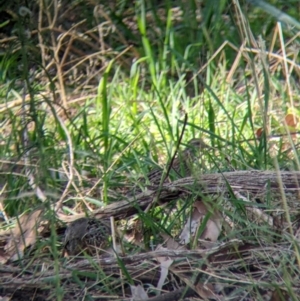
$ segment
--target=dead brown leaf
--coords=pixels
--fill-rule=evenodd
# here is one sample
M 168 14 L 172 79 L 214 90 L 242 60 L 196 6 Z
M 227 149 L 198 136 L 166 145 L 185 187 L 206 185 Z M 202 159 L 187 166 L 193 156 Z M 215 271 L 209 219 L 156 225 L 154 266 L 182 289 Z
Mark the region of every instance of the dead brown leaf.
M 287 292 L 282 289 L 279 288 L 275 290 L 272 294 L 270 301 L 284 301 L 289 299 L 289 296 Z
M 41 222 L 42 214 L 42 210 L 37 210 L 28 214 L 25 214 L 19 218 L 17 223 L 15 227 L 11 231 L 11 235 L 5 247 L 4 248 L 8 257 L 12 260 L 16 260 L 23 257 L 24 249 L 29 246 L 36 243 L 37 233 L 42 231 L 39 229 Z
M 161 291 L 164 284 L 167 278 L 169 271 L 170 266 L 171 266 L 174 261 L 174 260 L 168 257 L 162 258 L 164 257 L 156 257 L 157 261 L 160 262 L 160 278 L 157 285 L 158 292 L 160 295 L 160 291 Z M 163 249 L 165 248 L 161 248 L 159 249 Z
M 148 300 L 148 296 L 146 292 L 143 287 L 139 284 L 137 286 L 131 285 L 130 285 L 132 297 L 132 300 Z
M 9 256 L 2 251 L 4 250 L 1 250 L 0 255 L 0 262 L 1 264 L 5 264 L 10 258 L 10 256 Z
M 216 243 L 221 232 L 222 227 L 222 223 L 221 218 L 218 214 L 214 214 L 207 222 L 206 227 L 200 238 L 202 245 L 206 247 L 206 248 L 210 248 L 215 246 L 215 241 Z
M 204 218 L 209 212 L 204 202 L 200 201 L 196 201 L 194 204 L 194 209 L 191 216 L 186 223 L 182 232 L 179 237 L 180 239 L 180 243 L 185 244 L 189 243 L 192 235 L 194 237 L 202 223 Z M 222 219 L 220 213 L 215 209 L 211 216 L 208 220 L 206 224 L 205 228 L 199 239 L 203 245 L 207 248 L 214 246 L 214 242 L 216 242 L 220 234 L 222 226 Z
M 191 236 L 194 236 L 197 231 L 198 228 L 208 211 L 204 205 L 201 201 L 196 201 L 194 204 L 194 209 L 191 215 L 188 219 L 179 237 L 180 239 L 180 243 L 183 244 L 188 244 L 191 240 Z
M 208 283 L 204 285 L 205 284 L 199 283 L 195 286 L 195 289 L 199 296 L 205 300 L 210 299 L 216 300 L 220 300 L 218 296 L 214 293 L 214 289 L 213 284 Z
M 285 121 L 288 126 L 292 128 L 296 128 L 298 123 L 298 119 L 296 115 L 290 113 L 285 116 Z
M 256 138 L 259 139 L 262 137 L 263 132 L 263 128 L 260 128 L 256 130 Z
M 180 250 L 185 249 L 185 247 L 181 245 L 176 241 L 175 242 L 174 238 L 164 233 L 162 233 L 161 236 L 163 237 L 164 241 L 164 245 L 166 245 L 167 249 L 172 250 Z

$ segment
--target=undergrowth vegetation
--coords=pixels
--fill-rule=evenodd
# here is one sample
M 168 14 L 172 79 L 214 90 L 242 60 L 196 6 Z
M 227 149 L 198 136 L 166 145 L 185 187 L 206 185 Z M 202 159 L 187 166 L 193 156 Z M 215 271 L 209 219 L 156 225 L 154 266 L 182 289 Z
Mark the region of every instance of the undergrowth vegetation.
M 76 289 L 62 281 L 59 267 L 66 258 L 61 258 L 62 238 L 57 228 L 79 214 L 91 215 L 95 210 L 134 196 L 136 191 L 147 191 L 147 176 L 152 169 L 161 168 L 166 176 L 174 154 L 184 148 L 192 138 L 201 138 L 210 147 L 202 150 L 193 175 L 197 178 L 207 174 L 257 170 L 266 171 L 300 171 L 298 138 L 300 109 L 299 15 L 300 9 L 298 1 L 289 0 L 282 6 L 275 1 L 269 2 L 282 12 L 280 16 L 261 1 L 197 1 L 193 0 L 159 1 L 78 1 L 20 1 L 2 3 L 0 43 L 0 190 L 3 234 L 20 222 L 20 216 L 38 210 L 49 223 L 42 241 L 33 239 L 34 248 L 26 258 L 27 269 L 34 261 L 54 263 L 54 269 L 59 276 L 52 280 L 51 300 L 68 300 L 86 286 L 81 277 L 87 277 L 89 288 L 87 295 L 79 300 L 96 300 L 92 293 L 94 284 L 99 286 L 99 277 L 105 280 L 100 293 L 116 300 L 122 290 L 124 301 L 129 294 L 120 280 L 110 279 L 99 266 L 94 266 L 95 270 L 72 274 Z M 198 232 L 198 238 L 203 233 L 211 216 L 220 212 L 227 224 L 218 236 L 218 242 L 225 243 L 232 239 L 241 239 L 248 245 L 261 246 L 263 251 L 258 254 L 257 263 L 251 261 L 251 269 L 263 270 L 263 264 L 269 267 L 268 281 L 263 276 L 260 284 L 256 276 L 248 275 L 249 259 L 234 259 L 243 279 L 230 278 L 231 269 L 225 267 L 219 276 L 225 288 L 225 277 L 230 285 L 217 300 L 299 300 L 300 287 L 295 279 L 300 267 L 299 243 L 294 236 L 299 224 L 299 205 L 291 210 L 283 199 L 266 195 L 263 200 L 252 199 L 246 200 L 233 193 L 236 187 L 230 187 L 226 202 L 219 196 L 208 196 L 194 186 L 188 198 L 173 199 L 168 209 L 153 205 L 144 210 L 136 208 L 137 217 L 144 227 L 138 240 L 140 249 L 131 250 L 135 255 L 153 249 L 163 240 L 158 233 L 179 235 L 199 198 L 210 207 Z M 247 201 L 255 207 L 266 212 L 280 211 L 280 217 L 289 223 L 286 229 L 271 228 L 267 222 L 261 224 L 247 214 Z M 132 272 L 119 258 L 117 266 L 125 282 L 134 285 Z M 272 257 L 276 243 L 290 246 L 280 256 L 279 263 Z M 197 275 L 206 263 L 207 256 L 197 267 L 192 264 L 192 275 Z M 201 300 L 207 300 L 211 295 L 204 296 L 198 286 L 195 290 Z M 169 174 L 173 182 L 181 178 L 178 174 Z M 150 296 L 156 295 L 155 290 L 148 282 Z M 197 249 L 197 244 L 189 243 L 191 249 Z M 121 226 L 128 224 L 119 216 Z M 183 279 L 177 272 L 178 281 Z M 169 283 L 164 290 L 172 288 Z

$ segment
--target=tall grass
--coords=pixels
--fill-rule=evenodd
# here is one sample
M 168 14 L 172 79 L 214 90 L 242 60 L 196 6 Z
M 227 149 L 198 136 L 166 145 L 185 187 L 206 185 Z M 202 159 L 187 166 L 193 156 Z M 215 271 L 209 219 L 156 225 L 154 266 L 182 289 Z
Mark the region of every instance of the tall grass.
M 299 120 L 299 57 L 292 55 L 292 48 L 299 44 L 299 37 L 286 30 L 280 31 L 272 17 L 247 5 L 239 6 L 237 1 L 207 1 L 203 3 L 191 1 L 175 1 L 182 13 L 180 18 L 176 16 L 177 10 L 172 0 L 159 5 L 154 1 L 136 1 L 133 9 L 127 1 L 119 3 L 106 15 L 110 22 L 115 22 L 119 39 L 114 35 L 103 42 L 102 46 L 109 43 L 118 58 L 112 58 L 111 50 L 96 57 L 103 63 L 101 75 L 97 83 L 82 86 L 82 95 L 73 95 L 72 87 L 83 83 L 79 77 L 74 79 L 67 94 L 68 108 L 62 108 L 63 95 L 41 75 L 35 77 L 30 70 L 32 48 L 37 51 L 35 39 L 22 39 L 22 34 L 14 40 L 19 42 L 17 49 L 7 48 L 5 53 L 1 55 L 0 154 L 3 166 L 1 172 L 1 187 L 5 187 L 3 209 L 8 217 L 12 218 L 28 210 L 42 205 L 49 211 L 62 194 L 66 193 L 62 206 L 62 213 L 90 212 L 95 208 L 113 202 L 138 186 L 143 186 L 139 181 L 152 169 L 170 162 L 184 125 L 183 121 L 186 113 L 188 117 L 182 143 L 194 137 L 201 137 L 214 148 L 204 154 L 205 167 L 199 172 L 206 173 L 251 169 L 299 168 L 298 151 L 294 136 L 290 135 L 289 130 L 298 131 L 298 124 L 292 129 L 285 126 L 285 116 L 292 112 Z M 163 209 L 154 209 L 146 213 L 141 211 L 138 215 L 150 232 L 148 239 L 160 229 L 169 233 L 181 227 L 193 203 L 192 199 L 172 205 L 177 211 L 170 220 Z M 245 204 L 232 195 L 231 200 L 234 210 L 225 212 L 238 226 L 232 237 L 247 235 L 247 239 L 256 240 L 258 231 L 265 238 L 270 237 L 269 228 L 259 228 L 246 219 Z M 29 167 L 21 164 L 16 167 L 5 161 L 15 161 L 27 157 L 36 183 L 48 198 L 45 202 L 40 199 L 24 172 Z M 124 18 L 128 15 L 132 16 L 136 26 L 135 35 Z M 66 191 L 66 183 L 70 177 L 70 169 L 75 177 Z M 123 53 L 128 46 L 122 43 L 134 38 L 133 46 Z M 71 140 L 75 164 L 71 164 L 71 151 L 68 134 Z M 19 33 L 24 29 L 24 23 L 18 23 Z M 41 57 L 34 68 L 43 70 L 40 65 Z M 24 132 L 28 133 L 27 145 L 24 140 Z M 61 127 L 60 120 L 64 122 L 67 132 Z M 260 22 L 262 15 L 266 19 L 265 23 Z M 126 276 L 126 268 L 122 265 L 122 271 Z M 94 24 L 95 19 L 89 19 L 89 23 Z M 57 279 L 58 296 L 60 285 Z M 17 71 L 22 64 L 22 72 Z M 56 245 L 52 242 L 55 254 Z M 200 232 L 205 228 L 205 221 Z M 261 128 L 262 135 L 257 134 Z M 220 201 L 216 204 L 222 208 Z M 257 29 L 257 19 L 260 25 Z

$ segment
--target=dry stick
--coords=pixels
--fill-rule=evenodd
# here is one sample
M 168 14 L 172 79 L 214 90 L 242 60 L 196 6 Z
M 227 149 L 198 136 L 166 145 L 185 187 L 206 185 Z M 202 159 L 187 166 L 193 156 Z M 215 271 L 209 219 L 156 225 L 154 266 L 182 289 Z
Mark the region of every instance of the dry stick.
M 291 65 L 291 66 L 299 68 L 299 64 L 298 64 L 292 60 L 287 58 L 285 59 L 284 59 L 282 55 L 275 53 L 270 52 L 272 51 L 266 51 L 266 55 L 268 55 L 270 59 L 271 58 L 275 58 L 280 60 L 281 61 L 285 60 L 285 61 Z M 253 48 L 248 47 L 244 47 L 244 49 L 243 49 L 245 52 L 254 53 L 258 54 L 261 50 Z
M 180 288 L 174 291 L 169 292 L 158 296 L 146 299 L 145 301 L 175 301 L 182 300 L 182 296 L 183 297 L 187 298 L 192 296 L 195 295 L 195 291 L 191 288 L 187 287 L 187 288 L 182 287 L 184 288 Z M 135 300 L 138 301 L 143 301 L 141 300 Z
M 56 39 L 52 30 L 55 26 L 56 21 L 58 16 L 58 6 L 57 1 L 53 1 L 54 10 L 53 19 L 52 17 L 49 10 L 46 10 L 46 13 L 48 20 L 50 32 L 52 47 L 54 54 L 54 59 L 57 70 L 58 79 L 59 83 L 60 91 L 61 98 L 63 102 L 63 105 L 67 108 L 66 96 L 64 83 L 63 78 L 63 74 L 62 70 L 61 65 L 59 62 L 59 57 L 58 53 L 59 51 L 59 47 L 57 46 Z
M 74 177 L 73 171 L 74 161 L 74 153 L 72 141 L 71 137 L 64 123 L 61 118 L 57 115 L 56 117 L 65 133 L 67 138 L 69 150 L 69 167 L 68 182 L 65 189 L 61 196 L 59 200 L 55 205 L 55 210 L 56 212 L 60 209 L 65 196 L 66 196 L 71 185 Z
M 65 280 L 72 277 L 72 271 L 76 270 L 79 271 L 86 271 L 92 268 L 90 259 L 84 259 L 77 261 L 69 262 L 67 268 L 61 266 L 59 273 L 52 269 L 46 270 L 40 273 L 28 273 L 27 277 L 22 277 L 25 271 L 21 268 L 0 265 L 1 281 L 1 287 L 6 287 L 11 288 L 13 283 L 13 288 L 19 284 L 25 285 L 30 284 L 30 287 L 41 287 L 44 285 L 55 276 L 63 280 Z M 177 259 L 186 260 L 187 264 L 190 266 L 187 259 L 195 260 L 199 261 L 199 258 L 207 258 L 233 247 L 243 246 L 244 242 L 237 239 L 233 239 L 229 241 L 221 243 L 217 246 L 210 249 L 196 250 L 165 250 L 153 251 L 128 255 L 121 258 L 124 263 L 129 264 L 133 264 L 135 269 L 140 269 L 141 263 L 146 263 L 150 261 L 156 261 L 156 257 L 168 257 Z M 93 262 L 102 268 L 103 271 L 112 271 L 112 269 L 118 268 L 119 264 L 118 259 L 116 258 L 105 256 L 93 257 Z
M 117 260 L 117 250 L 116 237 L 116 233 L 114 217 L 112 215 L 110 218 L 111 229 L 112 239 L 113 246 L 114 256 Z M 125 296 L 125 289 L 123 281 L 122 280 L 121 284 L 123 296 Z M 123 280 L 123 278 L 122 269 L 119 269 L 120 279 Z
M 228 192 L 228 184 L 237 191 L 264 196 L 269 192 L 273 193 L 277 198 L 280 194 L 277 172 L 275 171 L 254 171 L 225 172 L 221 174 L 205 174 L 196 178 L 192 177 L 183 178 L 168 184 L 163 185 L 160 200 L 163 202 L 168 202 L 177 198 L 183 193 L 188 194 L 195 193 L 195 188 L 205 194 L 223 194 Z M 107 206 L 103 209 L 98 209 L 94 211 L 94 215 L 101 217 L 102 216 L 108 216 L 112 215 L 122 217 L 127 217 L 137 212 L 137 205 L 142 209 L 147 207 L 153 200 L 153 198 L 157 192 L 155 191 L 148 191 L 128 200 L 123 200 Z M 300 172 L 281 172 L 282 185 L 285 187 L 285 192 L 297 198 L 300 192 L 299 184 L 300 182 Z M 266 188 L 270 186 L 270 191 Z
M 128 42 L 126 39 L 114 24 L 114 23 L 107 13 L 102 8 L 98 6 L 98 7 L 95 8 L 94 13 L 95 18 L 97 19 L 98 23 L 100 23 L 99 19 L 98 19 L 99 15 L 105 18 L 109 25 L 110 23 L 111 27 L 114 27 L 115 32 L 118 36 L 121 42 L 127 47 L 132 47 L 134 53 L 136 58 L 140 57 L 140 55 L 136 48 L 131 45 L 130 46 Z M 97 8 L 98 8 L 98 12 L 97 9 Z M 96 14 L 100 14 L 98 15 Z M 101 36 L 103 36 L 102 34 Z
M 171 183 L 166 183 L 163 185 L 159 199 L 163 203 L 167 203 L 177 199 L 180 196 L 198 193 L 196 192 L 201 190 L 201 194 L 212 195 L 216 194 L 221 195 L 228 193 L 228 186 L 233 187 L 235 191 L 239 191 L 254 197 L 259 196 L 263 198 L 270 194 L 270 196 L 276 198 L 276 200 L 281 199 L 281 195 L 278 182 L 278 175 L 276 171 L 270 171 L 249 170 L 245 171 L 239 171 L 200 175 L 196 177 L 188 177 L 177 180 Z M 140 209 L 144 210 L 152 203 L 157 191 L 155 190 L 148 190 L 133 197 L 125 197 L 117 202 L 108 205 L 104 208 L 95 209 L 92 215 L 98 219 L 113 216 L 118 219 L 128 217 L 137 213 Z M 300 172 L 294 172 L 281 171 L 280 176 L 284 192 L 288 198 L 294 200 L 295 205 L 300 196 Z M 67 216 L 59 212 L 59 218 L 67 223 L 82 217 L 86 217 L 84 212 L 75 216 Z
M 43 38 L 41 30 L 43 22 L 43 10 L 44 6 L 43 5 L 44 1 L 42 0 L 40 0 L 39 3 L 39 7 L 38 24 L 38 34 L 39 46 L 41 50 L 42 67 L 44 68 L 46 67 L 46 63 L 45 58 L 46 57 L 45 52 L 45 46 L 43 40 Z M 45 70 L 44 71 L 45 73 Z
M 0 210 L 2 215 L 4 219 L 7 224 L 9 223 L 9 220 L 5 211 L 5 209 L 3 205 L 4 200 L 4 196 L 3 198 L 2 195 L 5 190 L 7 186 L 7 182 L 6 182 L 0 191 Z
M 69 41 L 67 42 L 67 46 L 65 50 L 64 49 L 64 54 L 60 62 L 61 66 L 64 66 L 65 63 L 72 47 L 73 41 L 74 41 L 73 36 L 74 35 L 71 35 Z
M 162 177 L 157 191 L 157 195 L 153 198 L 153 202 L 149 204 L 145 211 L 145 213 L 149 212 L 149 211 L 155 202 L 156 203 L 160 196 L 162 186 L 166 179 L 168 177 L 174 161 L 178 152 L 179 147 L 184 134 L 188 118 L 188 114 L 185 114 L 182 131 L 178 141 L 176 147 L 174 154 L 172 157 L 166 173 L 162 173 Z
M 24 84 L 22 98 L 22 114 L 23 134 L 22 132 L 23 138 L 23 145 L 25 152 L 24 157 L 25 169 L 25 173 L 27 177 L 30 187 L 34 190 L 37 197 L 39 199 L 43 202 L 45 202 L 47 198 L 43 191 L 41 189 L 36 183 L 35 177 L 34 176 L 28 166 L 30 166 L 30 162 L 29 155 L 31 151 L 29 148 L 29 137 L 27 128 L 26 117 L 26 104 L 25 100 L 26 96 L 26 92 L 28 88 L 26 80 L 24 80 Z
M 283 39 L 283 35 L 281 23 L 278 22 L 277 24 L 279 31 L 279 35 L 280 43 L 284 60 L 283 61 L 284 73 L 286 77 L 287 90 L 290 101 L 290 105 L 292 109 L 295 108 L 295 104 L 293 98 L 293 94 L 290 81 L 290 71 L 288 68 L 287 62 L 286 59 L 287 57 L 285 49 L 285 44 Z
M 74 25 L 67 31 L 61 34 L 58 39 L 58 46 L 57 44 L 58 51 L 61 49 L 62 43 L 65 38 L 69 36 L 70 36 L 66 49 L 64 50 L 64 54 L 61 60 L 60 61 L 60 65 L 63 66 L 70 51 L 71 46 L 76 37 L 76 35 L 72 33 L 75 28 L 84 23 L 85 23 L 85 20 L 82 20 Z
M 63 66 L 62 62 L 59 57 L 59 52 L 61 48 L 62 43 L 64 39 L 68 34 L 71 31 L 77 26 L 82 23 L 86 21 L 84 20 L 80 22 L 71 27 L 71 28 L 58 39 L 58 43 L 54 46 L 57 46 L 52 48 L 54 48 L 54 57 L 57 69 L 57 72 L 60 89 L 61 98 L 63 102 L 64 107 L 66 108 L 68 107 L 65 89 L 64 78 L 62 64 Z
M 261 99 L 262 92 L 260 88 L 259 81 L 256 71 L 254 62 L 250 57 L 249 64 L 253 75 L 255 89 L 257 93 L 257 97 L 259 106 L 263 117 L 263 123 L 264 135 L 265 139 L 269 134 L 268 113 L 268 108 L 264 109 L 264 105 Z M 250 29 L 249 24 L 246 19 L 241 9 L 239 2 L 236 0 L 233 1 L 236 10 L 238 15 L 240 15 L 241 29 L 241 33 L 245 33 L 245 39 L 248 43 L 250 45 L 255 45 L 258 50 L 258 43 L 257 43 Z M 261 49 L 259 49 L 259 53 L 261 53 Z
M 85 199 L 85 198 L 82 194 L 82 193 L 73 180 L 71 183 L 73 188 L 74 188 L 77 194 L 83 202 L 88 210 L 91 212 L 93 211 L 93 210 Z M 81 176 L 77 170 L 73 167 L 73 172 L 79 180 L 79 181 L 82 185 L 82 180 Z M 65 173 L 66 174 L 67 174 L 66 167 L 63 165 L 62 167 Z
M 282 203 L 286 218 L 287 222 L 287 226 L 289 230 L 291 237 L 293 240 L 292 244 L 294 247 L 298 265 L 299 268 L 300 266 L 300 255 L 298 246 L 297 242 L 297 238 L 295 237 L 292 225 L 291 218 L 289 211 L 289 209 L 285 193 L 284 194 L 284 189 L 280 173 L 278 161 L 276 156 L 274 159 L 275 165 L 276 170 L 278 174 L 278 181 L 281 195 Z M 288 130 L 286 123 L 285 125 L 286 129 Z
M 103 67 L 101 68 L 96 72 L 88 77 L 86 81 L 75 89 L 75 92 L 80 91 L 81 91 L 86 84 L 93 78 L 97 76 L 99 73 L 100 75 L 102 71 L 106 69 L 107 65 L 108 64 L 103 64 Z M 129 46 L 116 56 L 114 59 L 116 62 L 119 59 L 133 47 L 134 46 Z M 83 60 L 84 60 L 88 57 L 86 56 Z M 81 61 L 78 63 L 79 64 Z
M 161 186 L 169 175 L 171 169 L 173 165 L 175 159 L 177 155 L 179 147 L 181 143 L 185 130 L 187 123 L 188 118 L 188 114 L 185 114 L 184 122 L 183 123 L 183 127 L 181 133 L 181 134 L 177 143 L 175 151 L 167 170 L 167 171 L 160 184 L 160 186 Z M 159 198 L 159 193 L 158 196 Z
M 233 76 L 235 74 L 236 70 L 240 64 L 240 61 L 242 57 L 244 46 L 245 48 L 246 42 L 245 40 L 240 47 L 238 51 L 237 55 L 231 68 L 230 69 L 226 78 L 226 82 L 230 84 Z

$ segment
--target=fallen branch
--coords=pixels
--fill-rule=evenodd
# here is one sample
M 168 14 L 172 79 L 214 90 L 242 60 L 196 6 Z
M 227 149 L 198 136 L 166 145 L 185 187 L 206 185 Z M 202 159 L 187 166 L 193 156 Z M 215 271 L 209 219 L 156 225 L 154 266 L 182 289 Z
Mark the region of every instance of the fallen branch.
M 280 172 L 272 171 L 263 171 L 252 170 L 248 171 L 240 171 L 201 175 L 194 177 L 183 178 L 168 184 L 162 185 L 159 200 L 160 203 L 166 203 L 184 196 L 195 194 L 204 195 L 224 195 L 237 192 L 250 197 L 254 199 L 263 198 L 267 196 L 271 199 L 277 198 L 281 199 L 282 195 L 280 188 L 282 184 L 284 194 L 290 203 L 293 204 L 293 201 L 300 198 L 300 172 L 294 172 L 284 171 Z M 93 214 L 96 218 L 100 218 L 113 216 L 116 218 L 125 218 L 136 213 L 141 209 L 145 209 L 152 201 L 156 194 L 156 187 L 150 187 L 146 192 L 139 194 L 134 197 L 124 197 L 124 199 L 94 211 Z M 58 217 L 64 221 L 69 222 L 86 215 L 83 213 L 75 216 L 67 216 L 60 214 Z

